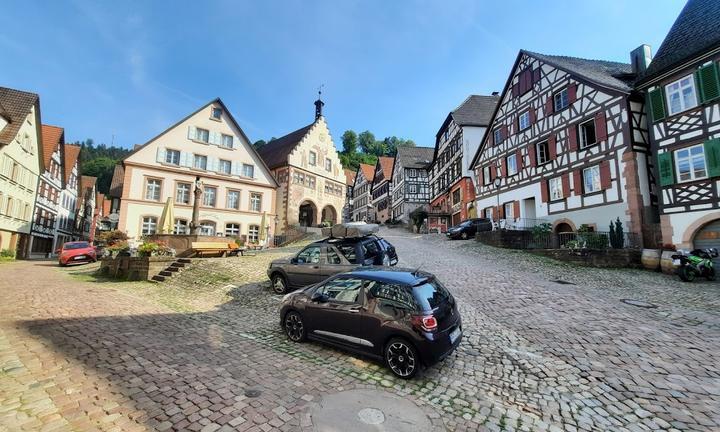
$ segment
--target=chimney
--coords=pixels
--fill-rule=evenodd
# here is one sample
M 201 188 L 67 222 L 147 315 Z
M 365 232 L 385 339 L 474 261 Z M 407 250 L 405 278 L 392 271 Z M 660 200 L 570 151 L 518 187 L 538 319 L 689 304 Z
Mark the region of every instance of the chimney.
M 651 49 L 649 45 L 644 44 L 631 51 L 630 55 L 632 68 L 632 72 L 635 74 L 641 74 L 646 70 L 650 63 L 652 59 Z
M 498 96 L 499 94 L 499 92 L 497 91 L 495 91 L 490 94 L 493 96 Z

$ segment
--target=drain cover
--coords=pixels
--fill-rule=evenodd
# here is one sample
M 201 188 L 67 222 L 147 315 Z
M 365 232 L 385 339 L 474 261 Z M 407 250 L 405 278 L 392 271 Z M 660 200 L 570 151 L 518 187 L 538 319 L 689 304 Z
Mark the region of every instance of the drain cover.
M 247 389 L 246 391 L 245 389 L 244 395 L 249 398 L 255 398 L 259 396 L 260 396 L 261 392 L 260 390 L 254 389 Z
M 358 412 L 358 416 L 361 421 L 366 424 L 373 425 L 377 425 L 381 424 L 385 421 L 385 417 L 382 411 L 378 409 L 372 408 L 364 408 Z
M 568 285 L 576 285 L 574 283 L 559 279 L 555 279 L 557 280 L 551 280 L 551 282 L 554 282 L 559 284 Z
M 651 303 L 646 302 L 641 300 L 629 299 L 621 299 L 620 301 L 626 304 L 638 307 L 645 308 L 657 308 L 657 306 Z

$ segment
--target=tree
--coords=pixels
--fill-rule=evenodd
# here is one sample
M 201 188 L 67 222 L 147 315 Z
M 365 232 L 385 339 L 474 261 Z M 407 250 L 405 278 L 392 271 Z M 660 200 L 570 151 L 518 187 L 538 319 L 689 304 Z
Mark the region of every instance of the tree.
M 81 167 L 82 175 L 93 176 L 98 178 L 96 185 L 98 191 L 102 193 L 108 193 L 114 172 L 114 168 L 118 161 L 110 158 L 101 156 L 83 163 Z
M 264 140 L 260 139 L 261 140 L 257 140 L 254 144 L 253 142 L 253 148 L 254 146 L 255 150 L 258 150 L 268 143 Z
M 348 155 L 355 154 L 357 152 L 358 142 L 358 137 L 356 133 L 352 130 L 346 130 L 342 136 L 343 152 Z
M 358 145 L 361 151 L 368 154 L 372 154 L 371 150 L 373 150 L 375 146 L 376 141 L 374 135 L 367 130 L 359 134 L 358 139 Z

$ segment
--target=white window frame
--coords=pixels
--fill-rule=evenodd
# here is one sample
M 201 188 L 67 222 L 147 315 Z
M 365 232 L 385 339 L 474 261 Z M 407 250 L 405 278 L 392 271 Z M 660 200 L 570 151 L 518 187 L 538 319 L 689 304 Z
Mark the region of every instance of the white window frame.
M 181 204 L 190 204 L 190 198 L 192 189 L 192 185 L 189 183 L 180 182 L 176 184 L 175 202 Z M 181 189 L 181 186 L 187 186 L 187 189 Z M 181 200 L 181 197 L 185 197 L 185 200 Z
M 491 184 L 491 167 L 486 165 L 483 169 L 483 174 L 482 172 L 483 178 L 483 185 L 487 185 Z
M 694 108 L 698 105 L 698 95 L 693 74 L 690 74 L 664 86 L 668 110 L 668 115 L 672 115 Z M 687 102 L 683 96 L 683 90 L 691 88 L 691 92 L 687 94 L 693 99 Z M 678 106 L 675 110 L 673 107 L 672 98 L 674 95 L 678 96 Z M 682 81 L 686 81 L 685 85 Z M 674 85 L 677 87 L 673 89 Z
M 207 170 L 207 156 L 205 155 L 194 154 L 193 157 L 193 168 L 197 169 L 206 170 Z M 203 161 L 203 166 L 199 166 L 198 161 Z
M 557 112 L 563 110 L 569 106 L 569 100 L 568 89 L 567 87 L 553 94 L 553 112 Z
M 524 130 L 530 127 L 531 126 L 530 119 L 530 114 L 529 110 L 524 111 L 526 112 L 521 113 L 518 119 L 519 130 Z
M 707 162 L 704 151 L 704 145 L 702 144 L 687 147 L 674 151 L 675 168 L 676 176 L 679 182 L 688 182 L 708 178 Z M 697 175 L 694 168 L 694 161 L 699 159 L 702 158 L 703 168 L 705 175 Z M 688 173 L 688 177 L 683 179 L 680 167 L 681 162 L 687 162 L 689 170 Z M 692 154 L 692 149 L 701 148 L 701 152 L 695 155 Z M 682 156 L 679 154 L 686 151 L 688 155 Z
M 200 235 L 213 236 L 215 235 L 217 226 L 216 223 L 208 220 L 204 220 L 199 222 Z
M 218 165 L 218 172 L 223 174 L 230 175 L 232 171 L 232 162 L 228 160 L 220 159 Z
M 232 135 L 222 134 L 221 135 L 221 146 L 225 148 L 233 148 L 234 144 L 233 141 L 234 139 Z
M 232 222 L 230 223 L 226 223 L 225 226 L 225 236 L 228 237 L 238 237 L 240 236 L 241 224 Z
M 498 128 L 493 131 L 494 139 L 494 144 L 496 144 L 496 145 L 502 142 L 502 132 L 501 128 Z
M 158 179 L 147 179 L 145 187 L 145 200 L 158 201 L 162 198 L 162 180 Z M 154 197 L 157 196 L 157 198 Z
M 203 201 L 202 204 L 205 207 L 216 207 L 217 203 L 217 187 L 211 186 L 205 186 L 204 189 L 202 196 Z M 212 204 L 208 204 L 208 198 L 211 194 L 212 195 Z M 212 194 L 207 192 L 212 191 Z
M 325 170 L 329 172 L 333 171 L 332 170 L 332 161 L 330 158 L 326 158 L 325 161 Z
M 180 218 L 175 218 L 173 228 L 173 234 L 177 235 L 188 234 L 189 234 L 189 227 L 188 222 L 186 219 Z
M 151 235 L 157 233 L 157 224 L 158 220 L 157 217 L 151 216 L 146 216 L 141 219 L 141 235 Z
M 598 143 L 597 135 L 597 131 L 595 128 L 595 123 L 594 119 L 590 119 L 590 120 L 583 122 L 578 125 L 578 144 L 580 149 L 584 149 L 592 146 Z M 588 124 L 591 126 L 595 135 L 595 138 L 593 142 L 588 142 L 587 131 Z
M 254 193 L 254 192 L 250 194 L 250 209 L 251 211 L 260 212 L 262 207 L 262 194 L 260 193 Z
M 316 166 L 317 160 L 317 155 L 314 151 L 310 151 L 309 153 L 308 164 L 312 166 Z
M 514 202 L 511 202 L 503 204 L 504 210 L 504 218 L 507 219 L 514 219 L 517 217 L 514 213 Z
M 210 134 L 209 130 L 202 128 L 196 128 L 195 131 L 196 131 L 195 138 L 198 141 L 205 143 L 209 143 L 209 134 Z
M 517 162 L 517 155 L 518 154 L 514 153 L 509 156 L 506 157 L 507 175 L 509 177 L 517 174 L 518 173 Z M 512 165 L 511 163 L 512 160 Z
M 562 181 L 562 177 L 555 177 L 549 179 L 549 189 L 550 201 L 556 201 L 564 199 L 564 194 Z
M 541 165 L 546 163 L 550 161 L 549 146 L 549 141 L 543 141 L 535 144 L 536 158 L 536 164 Z M 541 161 L 541 155 L 544 156 Z
M 582 178 L 583 186 L 583 193 L 588 194 L 601 191 L 600 166 L 596 165 L 594 166 L 583 169 L 583 174 Z M 588 182 L 588 172 L 590 172 L 590 177 Z
M 168 164 L 172 165 L 179 166 L 180 162 L 181 152 L 178 150 L 170 149 L 166 149 L 165 163 Z
M 227 192 L 226 203 L 226 208 L 238 210 L 240 205 L 241 193 L 240 191 L 236 190 L 230 190 Z M 236 197 L 234 201 L 234 205 L 231 205 L 231 198 L 230 200 L 231 195 L 237 196 Z
M 258 243 L 259 241 L 259 233 L 260 227 L 257 225 L 249 225 L 248 230 L 248 241 L 252 243 Z
M 242 176 L 245 177 L 250 178 L 254 178 L 254 165 L 248 164 L 243 164 L 242 171 Z
M 212 107 L 211 112 L 211 118 L 216 120 L 220 120 L 222 118 L 222 114 L 223 110 L 220 108 L 216 107 Z M 217 113 L 218 115 L 216 116 L 215 114 Z

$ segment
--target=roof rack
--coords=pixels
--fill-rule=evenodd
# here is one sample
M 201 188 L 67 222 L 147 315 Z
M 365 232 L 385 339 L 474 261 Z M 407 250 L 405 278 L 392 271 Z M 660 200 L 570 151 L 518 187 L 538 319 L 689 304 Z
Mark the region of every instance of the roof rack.
M 369 224 L 362 222 L 349 222 L 347 223 L 337 224 L 331 227 L 322 228 L 322 235 L 331 238 L 358 238 L 367 236 L 379 232 L 379 224 Z

